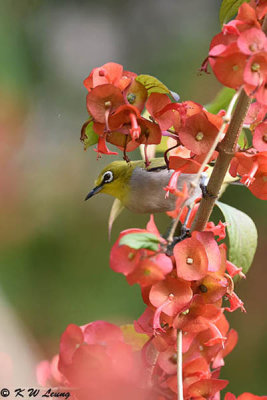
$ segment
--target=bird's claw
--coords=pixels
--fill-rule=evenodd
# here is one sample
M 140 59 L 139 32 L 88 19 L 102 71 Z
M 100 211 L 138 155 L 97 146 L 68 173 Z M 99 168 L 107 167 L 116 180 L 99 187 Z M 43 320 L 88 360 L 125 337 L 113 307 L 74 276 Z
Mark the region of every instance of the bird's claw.
M 211 194 L 207 189 L 207 185 L 205 184 L 200 183 L 200 187 L 202 192 L 202 197 L 205 199 L 211 198 L 216 199 L 219 197 L 216 195 Z
M 126 153 L 125 153 L 123 157 L 123 158 L 128 164 L 130 162 L 130 158 L 128 157 Z
M 207 190 L 207 186 L 209 181 L 207 174 L 205 172 L 201 174 L 199 185 L 202 192 L 202 197 L 205 199 L 211 198 L 216 199 L 219 197 L 217 196 L 212 194 Z

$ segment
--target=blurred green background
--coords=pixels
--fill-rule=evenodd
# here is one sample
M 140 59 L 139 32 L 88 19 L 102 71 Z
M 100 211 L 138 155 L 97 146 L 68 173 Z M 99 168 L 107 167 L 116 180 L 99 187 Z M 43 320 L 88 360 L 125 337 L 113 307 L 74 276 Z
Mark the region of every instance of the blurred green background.
M 60 335 L 69 323 L 85 324 L 98 318 L 120 323 L 131 322 L 141 314 L 144 308 L 138 287 L 129 287 L 122 276 L 109 269 L 109 250 L 121 230 L 131 227 L 144 227 L 149 217 L 132 215 L 126 210 L 115 223 L 110 243 L 107 239 L 107 220 L 113 199 L 102 195 L 87 202 L 83 201 L 97 174 L 112 158 L 104 157 L 96 163 L 96 154 L 91 148 L 85 153 L 79 140 L 81 124 L 88 118 L 85 103 L 86 91 L 81 83 L 92 69 L 109 61 L 121 63 L 127 70 L 155 75 L 170 88 L 180 94 L 182 100 L 190 99 L 205 104 L 213 98 L 220 87 L 212 75 L 198 76 L 197 70 L 206 56 L 210 40 L 220 29 L 218 20 L 219 0 L 191 0 L 187 2 L 179 0 L 122 0 L 104 1 L 0 0 L 0 162 L 2 172 L 0 178 L 0 277 L 0 284 L 5 298 L 11 305 L 17 316 L 43 353 L 39 358 L 52 356 L 58 349 Z M 254 263 L 246 281 L 240 282 L 237 292 L 245 302 L 247 314 L 237 312 L 228 316 L 232 326 L 239 331 L 239 342 L 233 353 L 227 357 L 222 377 L 230 380 L 228 390 L 238 394 L 246 391 L 261 395 L 266 394 L 267 355 L 266 336 L 266 273 L 264 217 L 266 213 L 263 202 L 255 198 L 244 188 L 235 186 L 230 188 L 224 196 L 224 201 L 248 213 L 254 220 L 258 228 L 260 241 Z M 165 229 L 168 222 L 167 217 L 161 216 L 156 219 L 161 229 Z M 5 343 L 0 343 L 0 352 L 6 351 Z

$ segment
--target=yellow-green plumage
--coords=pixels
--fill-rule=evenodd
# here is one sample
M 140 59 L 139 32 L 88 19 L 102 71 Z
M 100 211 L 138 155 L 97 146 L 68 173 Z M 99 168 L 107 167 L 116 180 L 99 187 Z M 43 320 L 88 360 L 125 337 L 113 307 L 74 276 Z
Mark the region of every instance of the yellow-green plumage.
M 108 184 L 104 185 L 102 189 L 101 188 L 101 193 L 105 193 L 119 199 L 123 203 L 127 201 L 127 197 L 129 190 L 129 181 L 131 177 L 134 168 L 138 166 L 143 167 L 145 162 L 141 161 L 133 161 L 129 163 L 122 161 L 114 161 L 102 170 L 95 182 L 95 186 L 99 186 L 102 182 L 103 176 L 107 171 L 112 171 L 114 178 L 114 180 Z

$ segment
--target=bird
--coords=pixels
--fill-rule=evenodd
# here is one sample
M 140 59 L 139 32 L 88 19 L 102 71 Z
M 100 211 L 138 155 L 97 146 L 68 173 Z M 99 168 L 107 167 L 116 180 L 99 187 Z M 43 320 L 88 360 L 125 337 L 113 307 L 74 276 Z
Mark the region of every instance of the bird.
M 148 167 L 145 166 L 145 162 L 142 160 L 128 162 L 124 161 L 114 161 L 104 168 L 99 175 L 95 182 L 95 186 L 88 194 L 84 200 L 87 200 L 99 193 L 105 193 L 118 199 L 115 204 L 118 209 L 126 208 L 134 213 L 143 214 L 149 214 L 160 213 L 174 210 L 176 206 L 176 196 L 170 193 L 167 197 L 164 189 L 168 184 L 172 175 L 174 170 L 168 169 L 165 161 L 163 157 L 159 157 L 151 160 Z M 196 174 L 182 174 L 179 177 L 177 183 L 177 190 L 182 191 L 185 182 L 188 184 L 195 179 Z M 185 205 L 189 204 L 202 195 L 201 187 L 197 185 L 192 196 L 186 201 Z

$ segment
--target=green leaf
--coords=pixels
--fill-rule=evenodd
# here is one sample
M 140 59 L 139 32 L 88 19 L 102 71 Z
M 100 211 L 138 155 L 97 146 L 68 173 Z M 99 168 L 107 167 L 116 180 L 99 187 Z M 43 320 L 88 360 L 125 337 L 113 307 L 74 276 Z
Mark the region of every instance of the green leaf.
M 87 150 L 87 148 L 97 143 L 98 141 L 99 136 L 94 132 L 93 127 L 93 121 L 89 120 L 87 121 L 86 121 L 82 127 L 81 134 L 81 140 L 83 141 L 84 145 L 84 150 Z
M 216 114 L 222 109 L 227 110 L 228 107 L 232 98 L 235 93 L 235 90 L 230 88 L 224 87 L 224 88 L 220 90 L 213 101 L 204 107 L 211 113 Z
M 238 144 L 242 150 L 243 149 L 244 149 L 248 147 L 248 139 L 246 133 L 244 129 L 243 128 L 239 136 L 238 140 Z
M 216 203 L 222 212 L 227 223 L 227 230 L 229 237 L 229 260 L 237 266 L 242 268 L 243 272 L 246 274 L 251 266 L 255 253 L 257 245 L 257 232 L 256 227 L 252 219 L 247 215 L 243 212 L 233 207 L 228 205 L 221 202 Z
M 231 19 L 237 14 L 239 8 L 243 3 L 248 2 L 250 1 L 248 0 L 223 0 L 221 5 L 219 14 L 219 18 L 221 25 L 228 22 Z
M 171 94 L 168 88 L 160 81 L 156 78 L 152 76 L 148 75 L 143 75 L 143 74 L 136 77 L 136 81 L 140 82 L 147 90 L 149 95 L 154 92 L 159 93 Z
M 119 243 L 119 245 L 126 245 L 134 249 L 139 249 L 144 248 L 152 251 L 156 251 L 158 250 L 159 238 L 155 235 L 151 233 L 145 233 L 140 232 L 142 233 L 131 233 L 126 235 L 122 237 Z

